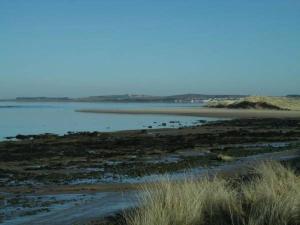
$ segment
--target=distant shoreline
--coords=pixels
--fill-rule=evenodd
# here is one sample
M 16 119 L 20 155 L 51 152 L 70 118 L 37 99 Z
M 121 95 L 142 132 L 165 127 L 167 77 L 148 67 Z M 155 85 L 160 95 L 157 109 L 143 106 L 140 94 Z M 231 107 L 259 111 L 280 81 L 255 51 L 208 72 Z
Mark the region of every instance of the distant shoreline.
M 147 115 L 145 114 L 152 115 L 171 115 L 192 116 L 220 118 L 300 118 L 300 111 L 291 111 L 269 110 L 242 109 L 227 109 L 205 108 L 194 108 L 192 109 L 84 109 L 76 110 L 76 112 L 87 113 L 112 114 L 142 114 Z
M 190 94 L 183 94 L 163 96 L 159 96 L 130 94 L 110 95 L 106 95 L 83 97 L 74 98 L 70 97 L 19 97 L 12 99 L 0 99 L 0 101 L 5 101 L 28 102 L 108 102 L 127 103 L 131 102 L 144 103 L 200 103 L 206 100 L 211 99 L 228 98 L 233 99 L 237 98 L 246 97 L 246 95 L 229 95 L 231 94 L 223 95 L 216 95 L 198 94 L 192 93 Z

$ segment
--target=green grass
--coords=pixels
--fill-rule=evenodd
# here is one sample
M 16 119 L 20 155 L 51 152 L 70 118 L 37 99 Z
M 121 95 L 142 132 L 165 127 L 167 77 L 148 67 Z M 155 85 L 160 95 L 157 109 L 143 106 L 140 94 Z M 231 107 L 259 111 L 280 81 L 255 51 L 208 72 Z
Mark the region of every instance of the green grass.
M 140 207 L 135 210 L 131 213 L 126 215 L 127 224 L 132 225 L 300 225 L 300 178 L 290 169 L 283 166 L 279 163 L 273 162 L 266 162 L 256 167 L 251 173 L 250 178 L 245 181 L 227 180 L 220 178 L 206 178 L 198 181 L 188 180 L 177 182 L 166 180 L 159 183 L 149 185 L 144 187 L 145 193 L 141 199 Z

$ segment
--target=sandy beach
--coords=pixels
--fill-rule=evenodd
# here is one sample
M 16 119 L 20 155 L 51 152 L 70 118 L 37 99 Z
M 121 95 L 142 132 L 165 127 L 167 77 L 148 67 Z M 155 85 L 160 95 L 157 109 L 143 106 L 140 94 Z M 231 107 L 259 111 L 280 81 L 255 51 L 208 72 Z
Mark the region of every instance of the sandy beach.
M 227 109 L 205 108 L 195 108 L 191 109 L 125 109 L 127 110 L 121 109 L 84 109 L 76 110 L 76 112 L 87 113 L 101 113 L 124 114 L 147 114 L 154 115 L 152 114 L 165 115 L 172 115 L 195 116 L 207 117 L 222 118 L 300 118 L 300 111 L 271 110 L 234 109 Z

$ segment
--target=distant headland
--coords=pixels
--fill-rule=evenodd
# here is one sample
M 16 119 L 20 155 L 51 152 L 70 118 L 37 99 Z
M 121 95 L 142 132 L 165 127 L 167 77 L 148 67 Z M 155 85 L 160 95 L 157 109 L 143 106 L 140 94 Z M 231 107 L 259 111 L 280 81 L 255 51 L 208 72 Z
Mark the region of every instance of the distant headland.
M 125 94 L 121 95 L 107 95 L 93 96 L 76 98 L 64 97 L 18 97 L 14 99 L 4 99 L 0 101 L 8 101 L 31 102 L 160 102 L 173 103 L 171 102 L 180 103 L 194 103 L 201 102 L 212 99 L 233 99 L 245 97 L 248 95 L 217 95 L 195 94 L 183 94 L 179 95 L 159 96 L 144 95 L 130 94 Z

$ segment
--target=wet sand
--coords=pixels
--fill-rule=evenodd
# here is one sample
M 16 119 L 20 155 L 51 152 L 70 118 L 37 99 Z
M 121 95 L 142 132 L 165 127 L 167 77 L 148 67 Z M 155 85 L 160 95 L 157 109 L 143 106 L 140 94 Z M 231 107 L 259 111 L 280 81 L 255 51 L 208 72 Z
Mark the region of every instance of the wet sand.
M 45 195 L 68 194 L 91 194 L 101 192 L 124 192 L 136 190 L 140 189 L 140 184 L 116 183 L 109 183 L 107 184 L 101 183 L 97 184 L 89 184 L 71 185 L 65 184 L 67 185 L 52 185 L 36 187 L 21 186 L 15 187 L 0 187 L 0 193 L 22 194 Z
M 267 110 L 245 109 L 228 109 L 206 108 L 194 108 L 192 109 L 124 109 L 84 109 L 76 110 L 76 112 L 87 113 L 101 113 L 106 114 L 104 113 L 113 114 L 146 114 L 151 115 L 155 114 L 160 115 L 171 115 L 194 116 L 208 117 L 221 118 L 300 118 L 300 111 L 273 110 Z
M 65 198 L 63 197 L 70 198 L 73 200 L 51 207 L 51 211 L 41 212 L 34 214 L 29 214 L 25 216 L 21 216 L 5 221 L 0 224 L 7 225 L 41 225 L 39 224 L 48 225 L 82 225 L 93 224 L 89 221 L 100 221 L 105 218 L 118 212 L 121 212 L 126 209 L 136 206 L 138 202 L 137 198 L 138 194 L 135 192 L 101 192 L 101 193 L 78 195 L 68 195 L 58 196 L 54 195 L 50 197 Z
M 155 179 L 154 175 L 182 171 L 188 168 L 211 167 L 227 161 L 218 155 L 228 155 L 231 160 L 258 154 L 289 149 L 300 146 L 300 119 L 244 119 L 242 120 L 229 120 L 210 122 L 195 125 L 191 127 L 181 127 L 177 129 L 154 129 L 105 133 L 97 132 L 88 132 L 70 133 L 62 136 L 47 134 L 32 136 L 21 135 L 19 141 L 6 141 L 0 142 L 0 190 L 14 187 L 18 189 L 23 185 L 23 194 L 29 186 L 31 190 L 35 187 L 42 188 L 65 184 L 70 185 L 70 189 L 76 189 L 80 191 L 80 185 L 84 184 L 107 183 L 136 183 L 144 180 L 151 181 Z M 103 191 L 109 190 L 111 187 L 103 187 Z M 96 188 L 90 186 L 91 190 Z
M 111 183 L 103 184 L 105 183 L 93 184 L 69 185 L 54 185 L 31 187 L 26 186 L 8 187 L 0 187 L 0 193 L 22 194 L 25 195 L 27 194 L 32 195 L 47 195 L 70 194 L 84 194 L 107 193 L 118 193 L 123 192 L 125 193 L 133 191 L 139 191 L 145 185 L 153 183 L 158 182 L 160 179 L 156 181 L 136 183 Z M 283 161 L 300 157 L 300 149 L 292 149 L 276 152 L 271 152 L 248 156 L 232 162 L 224 164 L 221 164 L 215 167 L 203 168 L 194 173 L 188 170 L 182 173 L 183 176 L 179 176 L 174 178 L 169 175 L 165 176 L 161 175 L 161 179 L 168 178 L 169 180 L 171 179 L 175 181 L 189 176 L 194 179 L 200 179 L 204 176 L 211 175 L 213 176 L 217 174 L 220 176 L 230 177 L 243 175 L 248 173 L 248 169 L 256 163 L 266 160 L 272 160 Z

